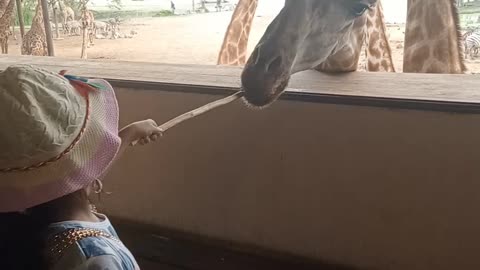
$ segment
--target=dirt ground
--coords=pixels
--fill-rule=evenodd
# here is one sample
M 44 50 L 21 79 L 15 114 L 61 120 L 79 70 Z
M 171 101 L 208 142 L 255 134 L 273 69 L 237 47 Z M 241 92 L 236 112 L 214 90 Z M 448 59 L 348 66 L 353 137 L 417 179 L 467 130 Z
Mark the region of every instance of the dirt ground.
M 114 59 L 119 60 L 187 64 L 216 64 L 218 52 L 222 43 L 225 31 L 228 25 L 232 12 L 222 12 L 181 16 L 150 18 L 139 18 L 126 20 L 121 26 L 121 31 L 125 33 L 135 30 L 139 34 L 130 39 L 119 39 L 115 40 L 105 39 L 97 39 L 94 46 L 88 50 L 88 57 L 92 59 Z M 402 72 L 404 25 L 394 25 L 388 27 L 397 72 Z M 79 58 L 81 49 L 81 36 L 65 37 L 60 40 L 55 40 L 56 55 L 63 57 Z M 262 17 L 256 16 L 249 45 L 250 52 L 261 37 L 267 26 L 272 21 L 274 17 Z M 466 61 L 470 72 L 480 73 L 480 58 Z M 11 39 L 10 44 L 10 54 L 20 54 L 20 47 L 19 42 Z

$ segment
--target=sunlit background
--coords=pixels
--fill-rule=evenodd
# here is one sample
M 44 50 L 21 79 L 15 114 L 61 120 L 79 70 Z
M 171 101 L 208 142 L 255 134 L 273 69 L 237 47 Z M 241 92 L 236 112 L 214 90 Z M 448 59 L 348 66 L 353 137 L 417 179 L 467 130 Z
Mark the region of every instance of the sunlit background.
M 216 6 L 217 0 L 208 0 L 204 3 L 200 0 L 90 0 L 88 8 L 94 12 L 96 21 L 107 22 L 116 18 L 120 20 L 120 28 L 119 38 L 111 39 L 111 33 L 98 33 L 94 46 L 88 48 L 88 59 L 139 61 L 162 63 L 191 64 L 204 64 L 213 65 L 217 64 L 218 55 L 223 42 L 226 30 L 232 17 L 234 7 L 239 0 L 222 1 L 221 10 Z M 385 19 L 387 23 L 387 35 L 391 46 L 394 63 L 397 71 L 402 72 L 406 16 L 407 12 L 407 0 L 382 0 Z M 258 0 L 259 4 L 253 23 L 248 44 L 247 55 L 251 53 L 269 25 L 284 5 L 285 0 Z M 72 35 L 63 33 L 61 29 L 54 32 L 55 56 L 79 58 L 82 44 L 81 29 Z M 476 27 L 480 30 L 480 0 L 458 0 L 465 4 L 459 8 L 462 31 Z M 23 0 L 25 24 L 29 27 L 33 17 L 37 0 Z M 465 59 L 467 65 L 472 72 L 480 72 L 480 56 Z M 9 54 L 20 55 L 20 39 L 10 39 Z M 62 0 L 76 10 L 76 20 L 79 20 L 78 0 Z M 366 57 L 362 56 L 359 66 L 359 70 L 364 70 Z M 14 32 L 19 36 L 19 27 Z M 172 9 L 171 2 L 174 2 L 175 9 Z
M 405 21 L 406 13 L 406 0 L 383 0 L 383 2 L 386 20 L 393 23 L 401 23 Z M 279 0 L 259 0 L 259 6 L 257 12 L 257 16 L 269 16 L 276 15 L 283 6 L 285 1 Z M 157 6 L 158 9 L 170 9 L 170 0 L 142 0 L 141 4 L 150 8 Z M 192 9 L 192 0 L 172 0 L 179 11 Z M 124 4 L 125 8 L 137 6 L 140 6 L 139 1 L 129 0 L 121 0 Z M 97 9 L 98 8 L 103 6 L 107 8 L 109 0 L 92 0 Z M 229 3 L 237 3 L 239 0 L 230 0 Z M 195 2 L 200 2 L 200 0 L 196 0 Z M 215 2 L 211 0 L 208 2 Z

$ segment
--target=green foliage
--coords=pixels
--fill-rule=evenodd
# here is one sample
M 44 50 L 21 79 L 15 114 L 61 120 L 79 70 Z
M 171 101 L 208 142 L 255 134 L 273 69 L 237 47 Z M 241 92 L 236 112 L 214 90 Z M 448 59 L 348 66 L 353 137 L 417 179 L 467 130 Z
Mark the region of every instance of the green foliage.
M 146 10 L 140 10 L 136 11 L 130 10 L 122 10 L 122 0 L 109 0 L 109 4 L 110 10 L 106 11 L 93 11 L 96 19 L 101 20 L 118 17 L 118 18 L 125 19 L 139 17 L 158 17 L 175 16 L 171 10 L 152 11 Z M 35 11 L 36 6 L 39 0 L 23 0 L 23 15 L 25 22 L 26 27 L 31 24 Z M 54 4 L 58 1 L 62 1 L 65 5 L 71 7 L 74 11 L 77 17 L 81 14 L 82 7 L 91 0 L 48 0 L 50 4 Z M 18 26 L 18 20 L 17 23 Z
M 109 11 L 94 11 L 94 15 L 96 19 L 102 20 L 117 17 L 123 19 L 133 18 L 146 17 L 153 17 L 157 15 L 158 15 L 158 11 L 149 11 L 145 10 L 139 11 L 130 10 L 124 11 L 126 10 L 111 10 Z M 164 15 L 167 16 L 169 15 Z
M 25 25 L 30 25 L 33 19 L 35 13 L 35 9 L 38 2 L 38 0 L 23 0 L 23 7 L 22 11 Z M 16 24 L 19 25 L 18 19 L 17 17 Z
M 122 5 L 121 0 L 109 0 L 108 3 L 109 8 L 111 9 L 120 10 L 122 9 Z
M 170 10 L 162 10 L 153 15 L 153 17 L 163 17 L 172 16 L 175 14 Z

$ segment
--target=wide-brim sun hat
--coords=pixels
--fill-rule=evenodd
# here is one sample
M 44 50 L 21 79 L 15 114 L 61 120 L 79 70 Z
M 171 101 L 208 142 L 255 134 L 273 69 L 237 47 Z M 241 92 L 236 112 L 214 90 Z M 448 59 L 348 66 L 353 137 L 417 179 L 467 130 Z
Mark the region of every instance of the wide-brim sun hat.
M 84 188 L 104 175 L 114 160 L 122 141 L 118 136 L 118 123 L 119 119 L 118 106 L 114 91 L 110 84 L 103 80 L 93 79 L 86 82 L 28 65 L 14 65 L 0 72 L 0 212 L 8 212 L 21 211 L 46 202 L 56 199 Z

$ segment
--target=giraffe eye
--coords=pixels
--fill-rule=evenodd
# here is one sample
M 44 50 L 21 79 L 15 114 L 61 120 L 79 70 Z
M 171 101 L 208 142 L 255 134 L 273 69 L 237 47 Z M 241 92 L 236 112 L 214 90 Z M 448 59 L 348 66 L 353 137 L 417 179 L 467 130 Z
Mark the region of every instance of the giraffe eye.
M 356 17 L 363 15 L 369 8 L 370 10 L 370 6 L 367 5 L 362 3 L 357 3 L 359 4 L 355 4 L 352 8 L 352 12 Z

